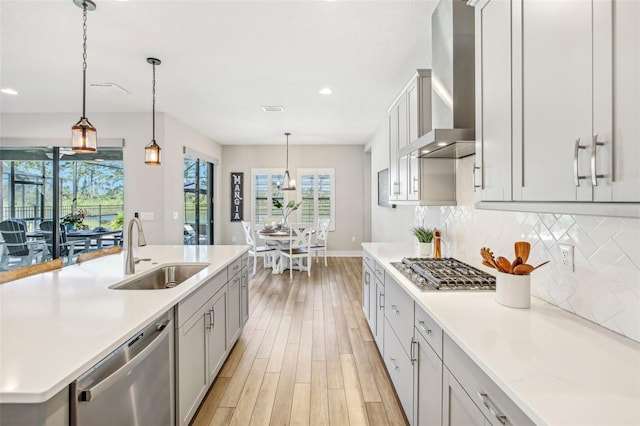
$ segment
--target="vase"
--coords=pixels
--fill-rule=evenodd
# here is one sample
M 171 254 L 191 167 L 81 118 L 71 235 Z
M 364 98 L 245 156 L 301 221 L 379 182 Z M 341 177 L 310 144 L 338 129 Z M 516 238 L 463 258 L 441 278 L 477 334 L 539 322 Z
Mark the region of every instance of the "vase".
M 529 308 L 530 306 L 531 291 L 530 282 L 530 275 L 517 275 L 497 272 L 496 281 L 496 296 L 495 300 L 500 304 L 508 307 L 517 308 Z
M 74 224 L 66 224 L 65 227 L 67 231 L 71 231 L 71 230 L 75 229 L 75 228 Z

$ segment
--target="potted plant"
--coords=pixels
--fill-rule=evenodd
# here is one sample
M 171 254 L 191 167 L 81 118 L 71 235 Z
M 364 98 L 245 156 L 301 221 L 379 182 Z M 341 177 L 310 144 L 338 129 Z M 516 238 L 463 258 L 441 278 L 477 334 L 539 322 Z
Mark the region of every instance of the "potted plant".
M 81 209 L 74 213 L 73 212 L 66 215 L 61 218 L 61 223 L 68 229 L 88 229 L 89 227 L 83 223 L 83 221 L 88 212 Z
M 303 201 L 297 202 L 295 200 L 291 200 L 284 206 L 279 200 L 274 198 L 272 201 L 274 207 L 282 210 L 283 215 L 283 219 L 282 228 L 288 228 L 288 218 L 291 213 L 299 208 Z
M 434 235 L 434 229 L 429 229 L 422 226 L 418 226 L 411 229 L 411 233 L 417 238 L 419 245 L 419 249 L 420 255 L 431 256 L 433 251 L 432 248 L 432 243 Z

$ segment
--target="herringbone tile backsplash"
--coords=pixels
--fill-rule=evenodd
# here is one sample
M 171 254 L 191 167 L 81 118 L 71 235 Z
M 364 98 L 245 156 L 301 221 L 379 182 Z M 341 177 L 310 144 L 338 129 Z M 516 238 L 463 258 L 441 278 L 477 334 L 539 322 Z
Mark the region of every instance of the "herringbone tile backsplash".
M 535 265 L 547 260 L 551 262 L 532 273 L 532 294 L 537 297 L 639 342 L 640 340 L 640 219 L 553 214 L 525 213 L 478 210 L 470 206 L 451 207 L 416 207 L 415 220 L 417 225 L 443 228 L 443 255 L 455 257 L 482 269 L 479 247 L 488 246 L 496 256 L 501 255 L 513 260 L 513 242 L 521 240 L 527 240 L 532 246 L 529 263 Z M 575 271 L 570 273 L 560 266 L 559 244 L 574 245 Z

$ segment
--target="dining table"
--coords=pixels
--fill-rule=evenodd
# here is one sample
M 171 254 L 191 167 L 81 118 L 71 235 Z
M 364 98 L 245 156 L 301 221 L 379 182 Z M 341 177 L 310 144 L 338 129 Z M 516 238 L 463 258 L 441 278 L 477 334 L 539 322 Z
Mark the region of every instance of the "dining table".
M 122 229 L 104 229 L 82 230 L 68 230 L 66 234 L 67 236 L 67 241 L 73 241 L 84 240 L 86 249 L 87 248 L 91 247 L 91 242 L 95 240 L 97 250 L 102 249 L 102 244 L 106 237 L 112 237 L 114 245 L 119 245 L 121 240 L 122 233 Z
M 287 245 L 289 243 L 295 238 L 295 235 L 292 236 L 288 230 L 276 229 L 262 229 L 257 232 L 259 238 L 264 239 L 267 243 L 270 241 L 277 243 L 277 247 L 276 254 L 273 255 L 272 268 L 272 274 L 281 274 L 289 267 L 288 262 L 278 253 L 282 250 L 288 250 Z M 298 266 L 302 272 L 308 270 L 303 266 Z M 315 229 L 310 232 L 315 234 Z

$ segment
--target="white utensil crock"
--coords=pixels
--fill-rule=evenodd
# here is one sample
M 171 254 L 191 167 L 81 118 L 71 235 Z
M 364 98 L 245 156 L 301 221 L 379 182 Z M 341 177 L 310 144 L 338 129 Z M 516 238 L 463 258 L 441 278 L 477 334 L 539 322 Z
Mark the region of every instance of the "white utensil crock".
M 496 301 L 504 306 L 516 308 L 529 308 L 531 295 L 530 275 L 516 275 L 497 272 L 496 281 Z

